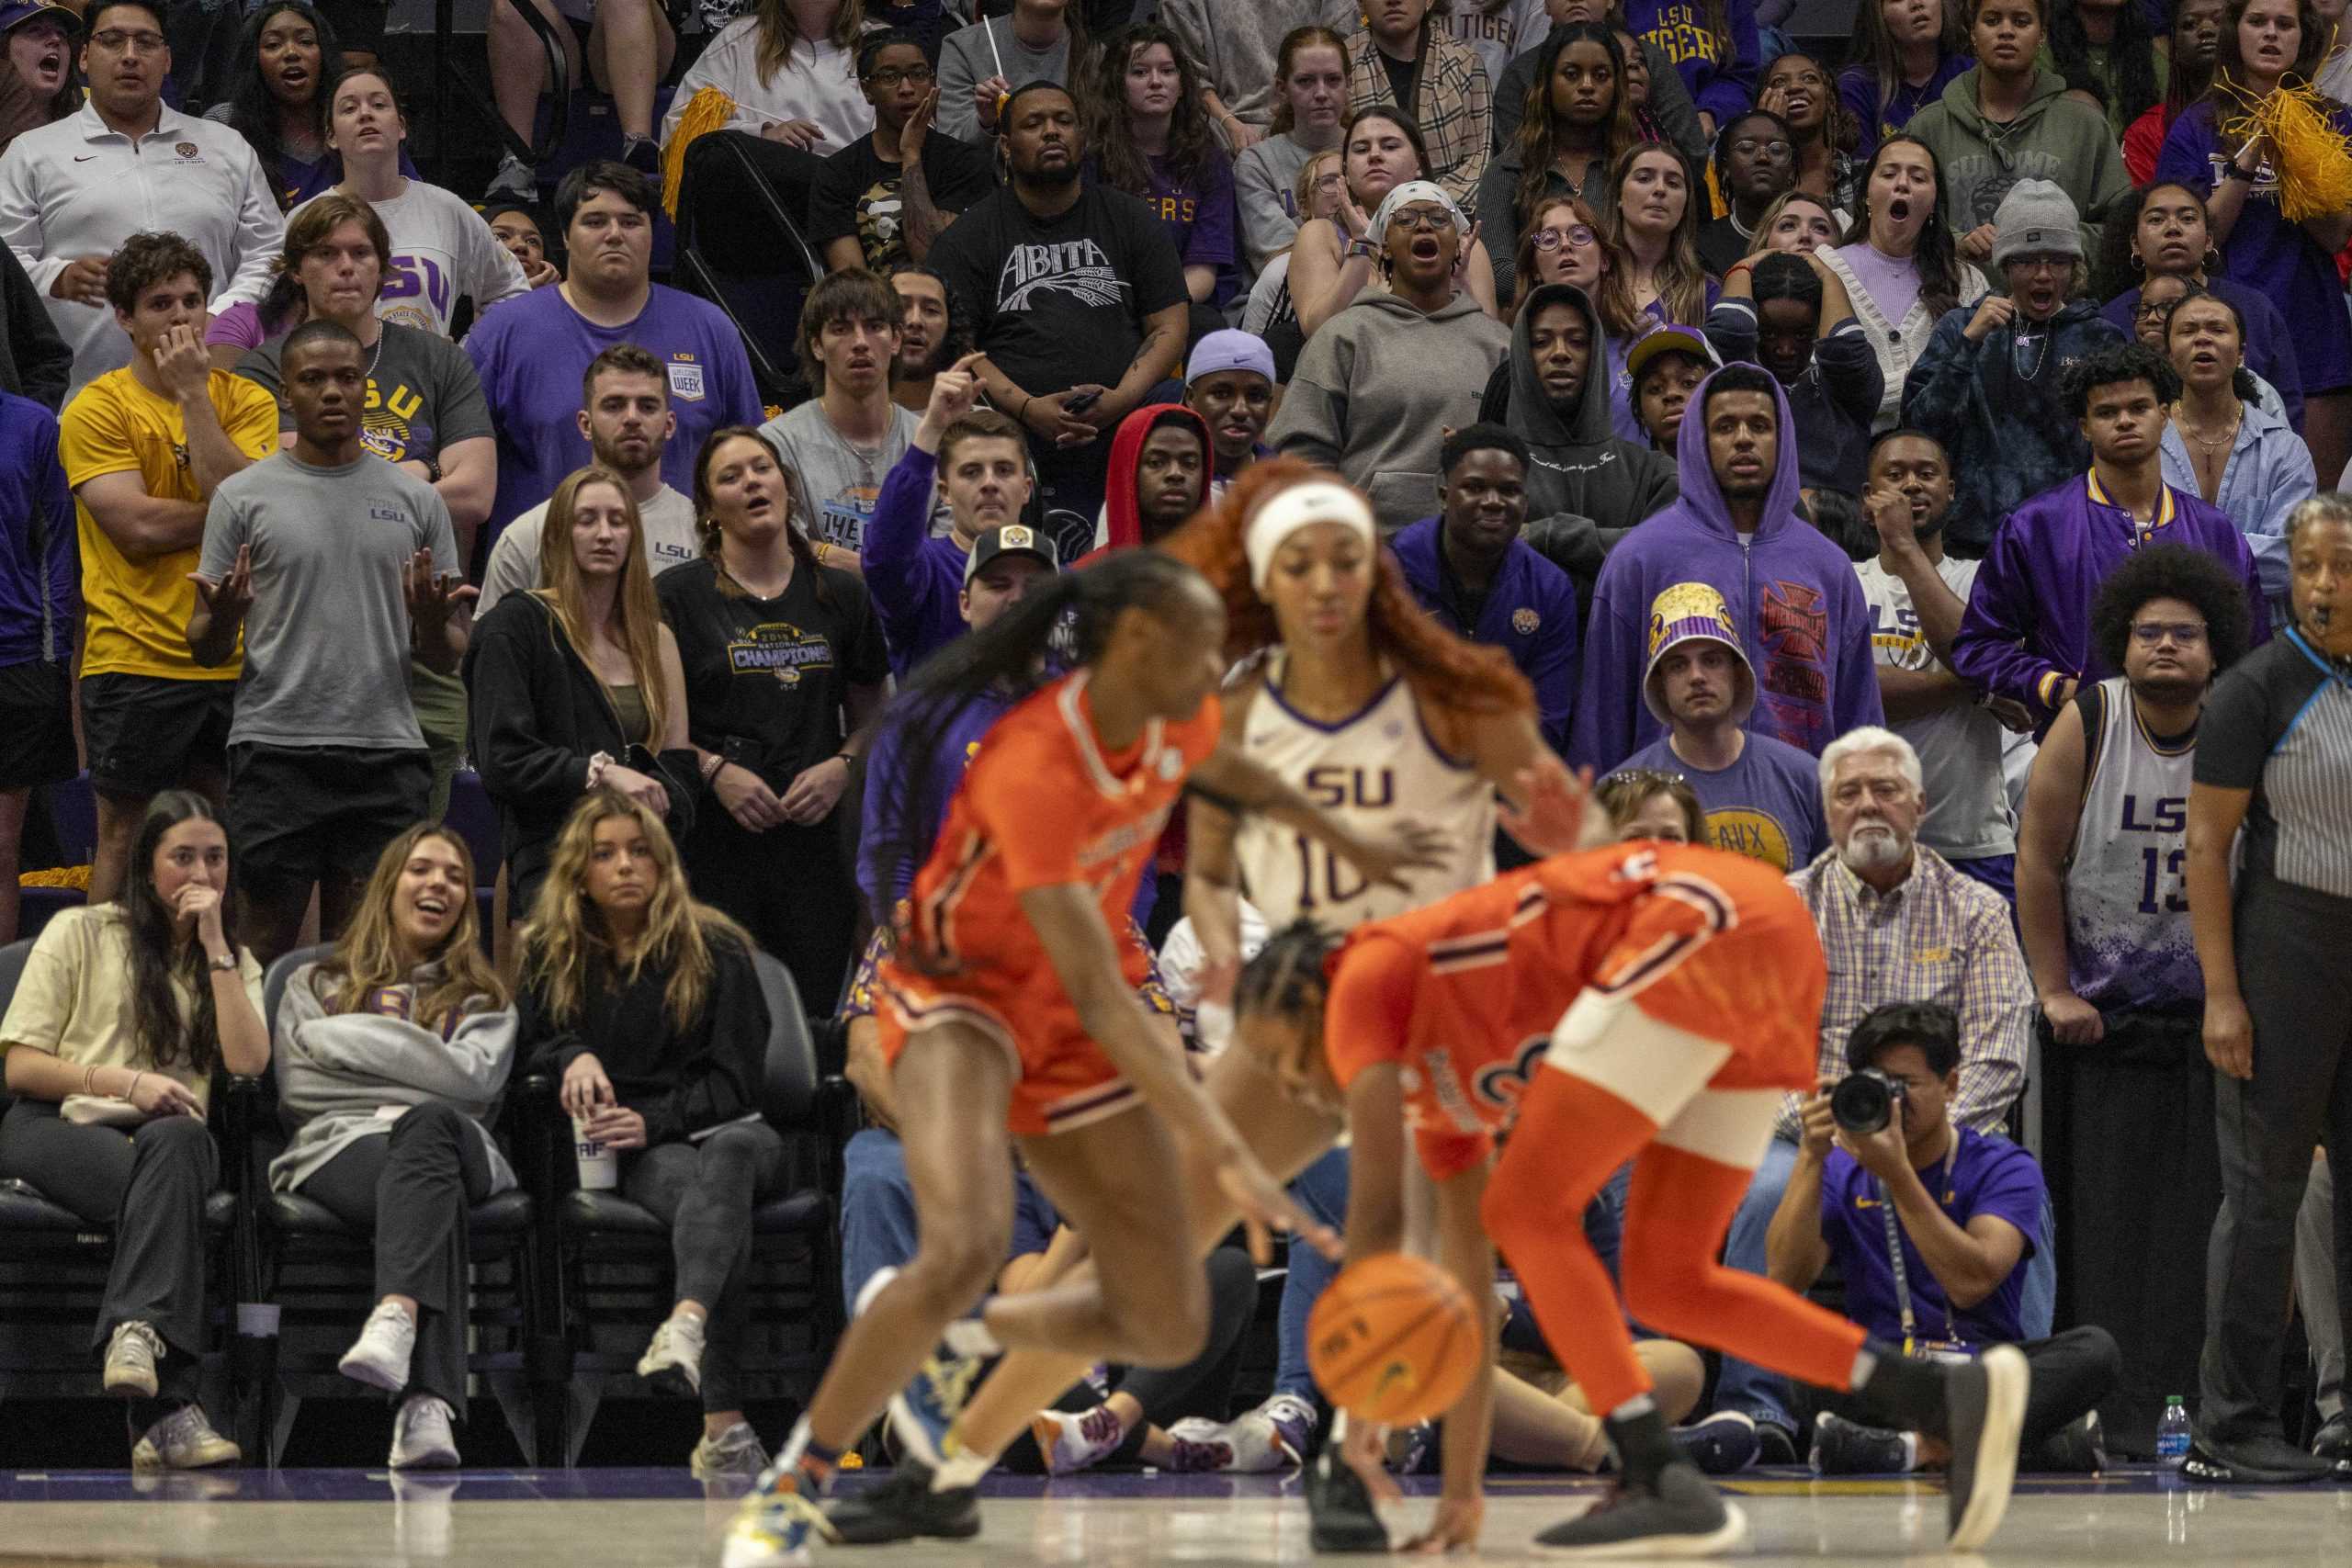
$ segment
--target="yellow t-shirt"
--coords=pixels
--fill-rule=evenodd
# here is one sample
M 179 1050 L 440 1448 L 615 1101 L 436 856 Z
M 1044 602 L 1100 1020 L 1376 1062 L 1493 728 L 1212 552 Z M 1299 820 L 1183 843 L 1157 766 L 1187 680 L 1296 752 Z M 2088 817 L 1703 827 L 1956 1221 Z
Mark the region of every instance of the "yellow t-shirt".
M 114 672 L 182 680 L 237 680 L 242 671 L 242 649 L 219 667 L 206 668 L 194 661 L 185 633 L 197 599 L 187 574 L 198 569 L 198 547 L 143 559 L 125 556 L 97 525 L 79 497 L 80 487 L 95 477 L 136 470 L 149 496 L 200 503 L 204 501 L 187 457 L 185 420 L 175 401 L 149 392 L 124 367 L 96 378 L 67 405 L 62 416 L 60 452 L 69 486 L 74 488 L 86 631 L 82 674 Z M 228 436 L 239 449 L 256 460 L 279 446 L 276 398 L 252 381 L 215 369 L 209 376 L 209 395 Z
M 209 1098 L 209 1079 L 182 1062 L 160 1070 L 148 1062 L 135 1043 L 129 925 L 119 906 L 109 904 L 67 909 L 52 918 L 35 942 L 0 1027 L 0 1055 L 19 1045 L 41 1049 L 79 1068 L 94 1065 L 164 1072 L 189 1088 L 202 1105 Z M 256 1013 L 263 1009 L 263 969 L 248 949 L 239 949 L 240 975 Z M 183 1010 L 194 1005 L 193 992 L 184 980 L 175 980 L 174 988 Z

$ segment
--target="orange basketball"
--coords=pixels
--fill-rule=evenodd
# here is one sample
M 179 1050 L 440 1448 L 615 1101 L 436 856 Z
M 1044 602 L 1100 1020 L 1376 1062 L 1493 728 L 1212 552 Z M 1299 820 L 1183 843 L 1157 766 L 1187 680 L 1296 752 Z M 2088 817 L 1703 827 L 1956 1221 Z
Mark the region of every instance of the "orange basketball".
M 1453 1277 L 1430 1261 L 1392 1252 L 1352 1262 L 1337 1276 L 1314 1306 L 1308 1327 L 1311 1373 L 1333 1404 L 1362 1420 L 1405 1425 L 1437 1416 L 1457 1401 L 1479 1366 L 1484 1350 L 1474 1303 Z

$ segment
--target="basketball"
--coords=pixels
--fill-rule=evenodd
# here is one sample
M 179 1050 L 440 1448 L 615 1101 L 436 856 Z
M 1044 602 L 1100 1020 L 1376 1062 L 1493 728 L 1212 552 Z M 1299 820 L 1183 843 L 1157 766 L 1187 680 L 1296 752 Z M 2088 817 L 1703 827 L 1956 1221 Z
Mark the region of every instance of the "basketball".
M 1476 1304 L 1450 1275 L 1430 1261 L 1389 1252 L 1345 1267 L 1317 1301 L 1309 1320 L 1308 1344 L 1311 1372 L 1332 1404 L 1362 1420 L 1408 1425 L 1439 1416 L 1460 1397 L 1483 1358 Z

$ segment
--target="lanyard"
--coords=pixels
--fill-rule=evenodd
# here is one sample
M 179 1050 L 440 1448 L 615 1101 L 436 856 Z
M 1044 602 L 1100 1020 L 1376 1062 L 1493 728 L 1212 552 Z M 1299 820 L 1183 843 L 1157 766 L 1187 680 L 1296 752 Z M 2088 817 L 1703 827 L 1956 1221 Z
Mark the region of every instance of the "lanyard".
M 1904 1354 L 1913 1355 L 1917 1339 L 1917 1325 L 1893 1196 L 1885 1183 L 1879 1182 L 1884 1232 L 1902 1331 Z M 1944 1343 L 1958 1341 L 1950 1303 L 1947 1298 Z M 1935 1189 L 1932 1185 L 1928 1188 L 1932 1201 Z M 1946 1160 L 1956 1155 L 1956 1145 Z M 1941 1175 L 1948 1178 L 1950 1165 Z

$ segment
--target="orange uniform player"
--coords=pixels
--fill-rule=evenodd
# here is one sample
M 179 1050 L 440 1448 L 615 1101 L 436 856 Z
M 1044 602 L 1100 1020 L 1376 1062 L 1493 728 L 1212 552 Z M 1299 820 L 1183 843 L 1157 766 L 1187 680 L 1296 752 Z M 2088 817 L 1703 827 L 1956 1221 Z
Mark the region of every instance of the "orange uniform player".
M 931 858 L 917 875 L 900 949 L 877 966 L 879 1050 L 891 1065 L 927 1021 L 956 1016 L 1002 1044 L 1018 1067 L 1008 1126 L 1018 1136 L 1046 1135 L 1099 1121 L 1134 1107 L 1137 1095 L 1087 1032 L 1063 983 L 1020 908 L 1019 896 L 1034 888 L 1082 883 L 1094 888 L 1106 927 L 1119 934 L 1123 971 L 1133 986 L 1144 983 L 1149 961 L 1129 937 L 1128 909 L 1186 776 L 1218 743 L 1222 713 L 1212 696 L 1189 721 L 1150 723 L 1136 746 L 1104 756 L 1096 741 L 1083 670 L 1038 691 L 991 727 L 954 799 Z
M 1490 1240 L 1510 1262 L 1552 1349 L 1604 1418 L 1619 1463 L 1619 1488 L 1598 1507 L 1538 1535 L 1537 1544 L 1561 1556 L 1711 1555 L 1736 1546 L 1746 1525 L 1673 1443 L 1625 1325 L 1627 1314 L 1675 1338 L 1724 1349 L 1815 1385 L 1860 1393 L 1907 1427 L 1946 1438 L 1952 1448 L 1951 1545 L 1966 1551 L 1988 1539 L 2007 1506 L 2029 1378 L 2022 1356 L 2003 1347 L 1960 1369 L 1916 1362 L 1783 1287 L 1720 1264 L 1721 1243 L 1763 1154 L 1783 1092 L 1811 1085 L 1826 969 L 1811 918 L 1780 874 L 1758 862 L 1703 847 L 1634 842 L 1555 856 L 1431 906 L 1360 928 L 1336 951 L 1303 925 L 1277 934 L 1240 976 L 1235 1036 L 1301 1099 L 1344 1101 L 1354 1145 L 1347 1227 L 1351 1258 L 1395 1247 L 1402 1227 L 1398 1166 L 1408 1130 L 1435 1181 L 1440 1255 L 1464 1288 L 1483 1292 L 1492 1274 Z M 1449 1542 L 1476 1540 L 1489 1391 L 1481 1378 L 1446 1416 L 1446 1481 L 1433 1533 Z M 1579 1223 L 1598 1190 L 1630 1160 L 1621 1301 Z M 1349 1465 L 1377 1489 L 1378 1433 L 1352 1427 L 1343 1438 Z

